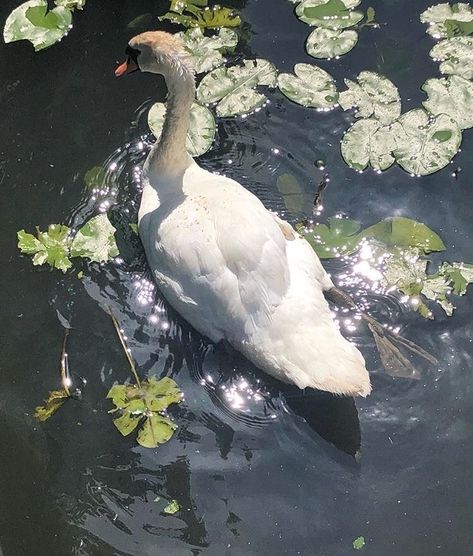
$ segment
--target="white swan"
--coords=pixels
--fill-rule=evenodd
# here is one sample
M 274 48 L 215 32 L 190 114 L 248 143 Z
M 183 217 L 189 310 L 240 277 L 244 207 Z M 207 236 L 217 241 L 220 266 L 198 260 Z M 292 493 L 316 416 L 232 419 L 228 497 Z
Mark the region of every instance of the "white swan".
M 333 284 L 310 245 L 287 223 L 268 211 L 256 197 L 234 180 L 203 170 L 188 154 L 185 147 L 190 108 L 195 96 L 195 85 L 192 64 L 180 40 L 167 33 L 157 31 L 140 34 L 129 42 L 126 61 L 117 68 L 116 76 L 138 70 L 164 75 L 168 89 L 167 113 L 160 141 L 154 145 L 144 165 L 144 187 L 139 213 L 139 233 L 157 284 L 169 303 L 197 330 L 215 342 L 225 340 L 262 370 L 285 382 L 339 394 L 367 396 L 371 390 L 370 380 L 361 352 L 342 336 L 333 320 L 323 292 L 333 288 Z

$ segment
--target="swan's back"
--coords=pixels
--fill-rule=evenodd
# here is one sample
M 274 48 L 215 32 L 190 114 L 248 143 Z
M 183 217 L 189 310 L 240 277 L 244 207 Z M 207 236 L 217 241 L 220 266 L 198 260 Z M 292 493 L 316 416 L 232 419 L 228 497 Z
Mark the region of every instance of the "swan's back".
M 140 210 L 140 233 L 150 265 L 160 288 L 168 300 L 195 328 L 215 341 L 225 339 L 262 369 L 284 381 L 337 393 L 366 395 L 370 392 L 369 379 L 362 356 L 356 348 L 341 336 L 333 320 L 322 291 L 334 286 L 317 257 L 306 241 L 296 234 L 290 225 L 270 213 L 256 197 L 233 180 L 206 172 L 193 163 L 175 183 L 168 181 L 146 186 Z

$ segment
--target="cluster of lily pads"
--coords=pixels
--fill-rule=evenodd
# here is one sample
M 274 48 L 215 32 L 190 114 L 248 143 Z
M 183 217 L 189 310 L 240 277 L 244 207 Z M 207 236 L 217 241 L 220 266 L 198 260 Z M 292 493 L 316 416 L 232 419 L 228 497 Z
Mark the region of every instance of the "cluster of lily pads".
M 308 37 L 306 43 L 306 51 L 312 57 L 320 59 L 327 59 L 336 58 L 352 50 L 358 41 L 358 32 L 354 28 L 359 27 L 360 22 L 365 18 L 363 25 L 378 25 L 374 22 L 375 16 L 375 11 L 372 7 L 368 8 L 366 14 L 354 9 L 360 4 L 360 0 L 289 0 L 296 5 L 295 12 L 300 20 L 315 28 Z
M 396 291 L 409 302 L 410 307 L 426 318 L 433 319 L 434 315 L 428 304 L 428 300 L 437 302 L 449 317 L 453 314 L 454 306 L 449 296 L 453 294 L 462 296 L 467 293 L 467 286 L 473 282 L 473 264 L 444 262 L 433 272 L 428 273 L 430 262 L 427 257 L 428 253 L 445 251 L 446 247 L 440 237 L 424 224 L 404 217 L 394 217 L 383 220 L 362 230 L 359 222 L 350 219 L 333 217 L 329 219 L 328 225 L 322 224 L 308 225 L 301 224 L 296 228 L 308 241 L 321 259 L 346 257 L 347 262 L 355 260 L 348 258 L 355 254 L 359 255 L 353 271 L 367 277 L 378 284 L 380 289 L 384 292 Z
M 159 17 L 159 20 L 168 20 L 174 23 L 180 24 L 189 28 L 200 28 L 217 29 L 225 27 L 235 27 L 240 25 L 241 21 L 237 12 L 230 8 L 217 5 L 210 7 L 208 5 L 208 0 L 171 0 L 169 11 L 164 15 Z

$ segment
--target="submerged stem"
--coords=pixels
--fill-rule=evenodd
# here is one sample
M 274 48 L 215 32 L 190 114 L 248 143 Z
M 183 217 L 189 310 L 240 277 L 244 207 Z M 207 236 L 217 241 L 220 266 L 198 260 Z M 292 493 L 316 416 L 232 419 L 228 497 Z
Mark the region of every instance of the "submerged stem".
M 61 377 L 63 386 L 66 393 L 70 397 L 71 395 L 69 387 L 71 383 L 70 375 L 69 371 L 68 360 L 66 351 L 67 341 L 69 334 L 69 329 L 65 327 L 65 332 L 63 342 L 61 357 Z
M 117 320 L 109 307 L 109 313 L 121 343 L 130 366 L 130 369 L 136 381 L 137 385 L 141 388 L 141 383 L 136 369 L 135 364 L 131 356 L 129 349 L 126 344 L 124 337 Z

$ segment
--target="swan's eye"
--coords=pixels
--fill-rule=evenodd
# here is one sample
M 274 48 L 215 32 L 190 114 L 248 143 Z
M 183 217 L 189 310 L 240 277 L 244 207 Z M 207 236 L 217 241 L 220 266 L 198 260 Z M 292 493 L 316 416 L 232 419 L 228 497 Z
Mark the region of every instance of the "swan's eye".
M 125 52 L 128 57 L 138 66 L 138 57 L 140 53 L 140 51 L 131 47 L 132 46 L 128 46 Z

